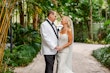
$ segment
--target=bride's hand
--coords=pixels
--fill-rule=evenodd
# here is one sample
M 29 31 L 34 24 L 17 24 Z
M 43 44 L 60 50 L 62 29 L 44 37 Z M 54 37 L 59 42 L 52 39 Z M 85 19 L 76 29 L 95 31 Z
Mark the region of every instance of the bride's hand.
M 56 49 L 57 51 L 61 51 L 63 48 L 59 46 L 57 46 Z

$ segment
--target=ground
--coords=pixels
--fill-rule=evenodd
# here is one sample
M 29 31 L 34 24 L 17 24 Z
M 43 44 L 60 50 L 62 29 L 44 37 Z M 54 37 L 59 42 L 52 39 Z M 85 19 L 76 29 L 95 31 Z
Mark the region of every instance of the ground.
M 110 73 L 110 71 L 102 65 L 92 56 L 91 55 L 93 50 L 97 49 L 101 47 L 108 46 L 106 45 L 96 45 L 92 44 L 78 43 L 74 43 L 73 52 L 73 62 L 72 66 L 73 64 L 73 69 L 74 73 Z M 26 67 L 21 67 L 15 68 L 15 71 L 13 72 L 18 73 L 44 73 L 45 68 L 45 64 L 44 59 L 42 55 L 39 54 L 35 57 L 37 58 L 34 58 L 33 62 Z M 54 72 L 55 73 L 56 63 L 55 61 Z

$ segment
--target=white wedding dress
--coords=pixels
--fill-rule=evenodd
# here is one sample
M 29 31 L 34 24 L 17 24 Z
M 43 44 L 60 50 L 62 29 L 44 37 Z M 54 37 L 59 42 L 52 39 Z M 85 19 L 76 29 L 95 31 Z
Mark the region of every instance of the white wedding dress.
M 67 47 L 59 52 L 58 51 L 57 58 L 57 63 L 58 61 L 57 69 L 57 73 L 73 73 L 72 68 L 72 63 L 73 65 L 72 60 L 72 45 L 68 46 L 70 47 Z M 67 43 L 68 41 L 68 35 L 66 34 L 60 34 L 59 37 L 59 46 L 61 46 Z

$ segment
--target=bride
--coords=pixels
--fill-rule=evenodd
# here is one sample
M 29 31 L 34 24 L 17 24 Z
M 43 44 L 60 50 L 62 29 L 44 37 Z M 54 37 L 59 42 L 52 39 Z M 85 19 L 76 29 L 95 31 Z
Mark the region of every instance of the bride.
M 73 37 L 74 39 L 73 34 L 73 24 L 71 19 L 67 16 L 63 16 L 62 19 L 61 23 L 63 26 L 63 27 L 59 33 L 59 45 L 56 50 L 58 51 L 57 57 L 56 57 L 58 62 L 57 71 L 57 73 L 73 73 L 72 68 L 72 49 Z

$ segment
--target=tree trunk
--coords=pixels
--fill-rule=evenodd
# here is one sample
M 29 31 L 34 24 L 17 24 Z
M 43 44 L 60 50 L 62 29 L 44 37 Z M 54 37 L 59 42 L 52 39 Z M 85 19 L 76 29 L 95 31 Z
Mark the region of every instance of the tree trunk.
M 24 14 L 22 2 L 19 2 L 19 7 L 20 19 L 20 23 L 22 26 L 26 26 L 24 24 Z
M 91 27 L 90 20 L 88 20 L 88 26 L 87 24 L 88 31 L 88 35 L 89 39 L 93 38 L 91 36 Z
M 107 9 L 105 9 L 105 12 L 106 22 L 108 17 L 107 14 Z
M 35 5 L 34 9 L 35 7 L 35 10 L 33 18 L 33 29 L 36 30 L 37 30 L 38 22 L 38 18 L 37 7 Z
M 29 3 L 27 1 L 27 25 L 31 24 L 30 23 L 30 19 L 29 8 Z
M 88 33 L 89 39 L 93 40 L 93 36 L 92 29 L 92 0 L 90 0 L 90 17 L 89 28 L 90 26 L 89 31 L 89 35 Z

